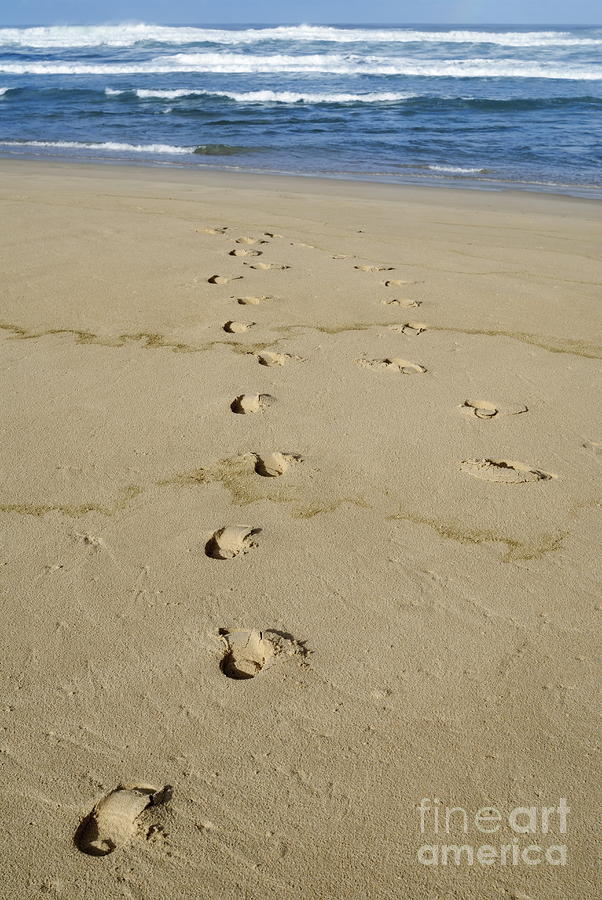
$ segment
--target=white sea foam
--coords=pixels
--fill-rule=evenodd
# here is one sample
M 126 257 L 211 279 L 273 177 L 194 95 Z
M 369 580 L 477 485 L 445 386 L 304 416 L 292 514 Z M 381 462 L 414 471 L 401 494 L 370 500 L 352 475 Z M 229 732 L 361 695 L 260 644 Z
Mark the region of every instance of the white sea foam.
M 445 60 L 425 62 L 389 57 L 343 54 L 288 55 L 284 54 L 262 55 L 248 55 L 232 53 L 189 53 L 157 57 L 146 62 L 135 63 L 83 64 L 79 62 L 4 62 L 0 64 L 0 73 L 9 74 L 58 75 L 110 75 L 159 74 L 191 72 L 243 74 L 266 73 L 332 74 L 408 75 L 424 77 L 481 78 L 483 77 L 538 78 L 572 80 L 602 80 L 602 66 L 585 67 L 532 62 L 523 60 L 474 58 L 469 60 Z
M 192 154 L 198 148 L 192 147 L 183 147 L 161 144 L 137 145 L 127 143 L 111 142 L 89 142 L 91 143 L 72 141 L 34 141 L 0 141 L 0 146 L 50 148 L 77 149 L 88 149 L 104 151 L 130 152 L 160 154 Z
M 483 168 L 450 166 L 432 164 L 427 166 L 429 170 L 443 173 L 458 174 L 484 174 L 487 170 Z
M 144 42 L 155 42 L 174 45 L 208 42 L 224 44 L 249 44 L 265 41 L 356 43 L 413 43 L 417 42 L 436 43 L 486 43 L 507 46 L 525 47 L 536 46 L 572 46 L 601 44 L 602 39 L 580 37 L 565 31 L 491 32 L 466 29 L 445 31 L 408 29 L 404 28 L 382 29 L 359 28 L 355 29 L 305 25 L 240 29 L 199 28 L 186 26 L 174 27 L 140 23 L 127 23 L 119 25 L 72 26 L 58 26 L 0 29 L 0 44 L 36 48 L 90 47 L 102 45 L 117 47 L 125 47 Z
M 109 96 L 114 96 L 133 93 L 140 99 L 157 99 L 172 100 L 184 98 L 203 97 L 227 98 L 242 103 L 266 103 L 270 102 L 288 104 L 301 103 L 357 103 L 394 102 L 408 99 L 417 95 L 408 93 L 388 92 L 368 92 L 363 94 L 351 93 L 302 93 L 283 91 L 273 91 L 269 90 L 246 92 L 212 91 L 188 89 L 162 90 L 139 89 L 121 90 L 106 88 L 105 93 Z

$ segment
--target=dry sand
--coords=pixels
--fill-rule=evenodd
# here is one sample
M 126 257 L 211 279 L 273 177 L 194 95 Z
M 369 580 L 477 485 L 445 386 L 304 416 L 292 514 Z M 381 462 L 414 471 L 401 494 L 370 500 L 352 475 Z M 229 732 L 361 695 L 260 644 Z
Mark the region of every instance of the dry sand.
M 594 895 L 596 619 L 599 607 L 599 399 L 600 203 L 578 199 L 142 168 L 0 162 L 2 212 L 0 573 L 3 593 L 2 730 L 0 737 L 2 898 L 25 897 L 247 900 L 435 900 L 587 900 Z M 570 808 L 566 835 L 554 817 L 548 834 L 517 834 L 505 820 L 497 833 L 455 830 L 434 837 L 432 814 L 420 834 L 418 803 L 478 810 L 557 805 L 563 796 Z M 416 853 L 425 842 L 501 846 L 567 844 L 566 864 L 423 865 Z

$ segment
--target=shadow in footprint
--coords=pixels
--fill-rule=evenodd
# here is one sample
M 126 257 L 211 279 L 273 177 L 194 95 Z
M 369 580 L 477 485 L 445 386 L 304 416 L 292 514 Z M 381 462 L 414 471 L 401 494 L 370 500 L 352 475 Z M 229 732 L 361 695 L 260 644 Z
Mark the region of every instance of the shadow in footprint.
M 255 629 L 244 631 L 231 631 L 223 628 L 218 631 L 225 644 L 225 651 L 220 664 L 220 669 L 226 677 L 237 680 L 247 680 L 255 677 L 264 669 L 270 668 L 280 657 L 292 657 L 297 656 L 304 660 L 309 654 L 306 643 L 297 641 L 292 635 L 272 629 L 265 631 Z
M 304 461 L 300 454 L 275 452 L 263 455 L 255 454 L 256 461 L 255 468 L 255 472 L 264 477 L 278 477 L 284 474 L 289 468 L 291 464 Z
M 247 331 L 251 328 L 257 323 L 253 322 L 243 322 L 230 320 L 223 325 L 223 330 L 229 333 L 243 333 Z
M 238 305 L 258 305 L 265 302 L 268 302 L 274 299 L 271 295 L 262 295 L 260 296 L 252 296 L 242 297 L 236 298 Z
M 510 484 L 518 484 L 541 481 L 547 481 L 557 478 L 556 475 L 532 468 L 525 464 L 517 461 L 493 459 L 478 459 L 474 458 L 463 460 L 460 465 L 461 471 L 472 476 L 486 481 Z
M 422 301 L 405 298 L 393 298 L 391 299 L 384 299 L 380 302 L 384 305 L 389 305 L 398 307 L 403 308 L 417 308 L 422 305 Z
M 502 415 L 516 415 L 528 412 L 528 408 L 526 405 L 514 406 L 500 406 L 484 400 L 466 400 L 460 407 L 463 413 L 482 419 L 490 419 Z
M 230 405 L 231 412 L 238 414 L 249 414 L 261 412 L 275 402 L 275 397 L 268 394 L 243 394 L 235 398 Z
M 257 545 L 253 537 L 261 532 L 262 528 L 254 528 L 247 526 L 234 525 L 223 527 L 213 534 L 205 546 L 205 554 L 213 559 L 224 560 L 232 559 L 246 553 Z
M 296 355 L 285 353 L 281 353 L 273 351 L 264 351 L 264 352 L 257 354 L 256 357 L 260 365 L 267 367 L 283 366 L 287 364 L 290 360 L 303 361 L 303 358 Z
M 240 280 L 244 277 L 240 275 L 222 275 L 216 274 L 208 278 L 208 283 L 213 284 L 219 285 L 223 284 L 227 284 L 235 280 Z
M 136 833 L 136 822 L 141 813 L 150 806 L 156 806 L 168 802 L 173 794 L 173 789 L 169 784 L 159 789 L 150 785 L 120 786 L 110 793 L 97 803 L 90 813 L 79 825 L 74 836 L 74 843 L 80 851 L 90 855 L 105 856 L 124 844 Z

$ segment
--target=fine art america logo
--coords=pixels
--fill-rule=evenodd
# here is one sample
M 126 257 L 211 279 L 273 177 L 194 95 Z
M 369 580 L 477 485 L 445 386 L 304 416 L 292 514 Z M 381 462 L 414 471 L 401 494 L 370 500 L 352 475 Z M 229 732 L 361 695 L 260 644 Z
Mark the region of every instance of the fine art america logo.
M 416 806 L 423 843 L 417 850 L 418 861 L 425 866 L 535 866 L 539 865 L 566 866 L 568 859 L 567 845 L 560 836 L 567 834 L 567 819 L 570 809 L 565 798 L 560 798 L 557 806 L 518 806 L 506 812 L 490 805 L 472 811 L 459 806 L 445 806 L 436 798 L 423 798 Z M 488 839 L 484 835 L 496 836 Z

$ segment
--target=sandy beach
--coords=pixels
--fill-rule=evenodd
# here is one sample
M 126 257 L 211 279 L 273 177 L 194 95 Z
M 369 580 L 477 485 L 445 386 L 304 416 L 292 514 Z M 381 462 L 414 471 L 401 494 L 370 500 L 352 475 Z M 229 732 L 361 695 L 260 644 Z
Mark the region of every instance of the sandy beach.
M 472 191 L 176 169 L 2 160 L 0 166 L 2 216 L 0 570 L 4 648 L 1 661 L 2 898 L 308 900 L 587 900 L 595 896 L 597 619 L 600 608 L 600 344 L 600 202 L 533 193 Z M 473 848 L 473 865 L 434 858 L 442 844 Z M 536 830 L 511 826 L 516 808 L 536 808 Z M 479 830 L 474 816 L 481 810 L 499 810 L 499 828 Z M 493 863 L 475 857 L 484 844 L 496 849 Z M 562 832 L 561 797 L 570 809 Z

